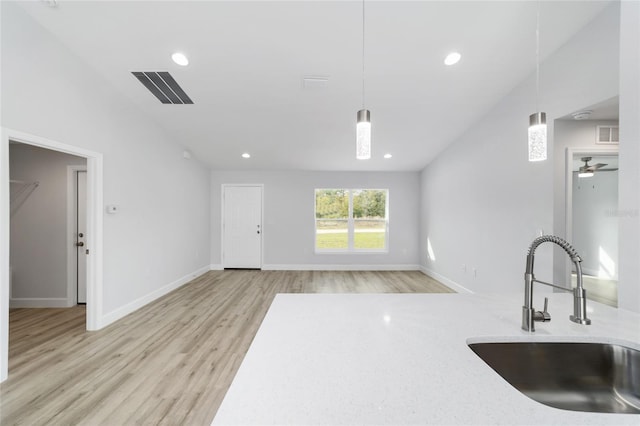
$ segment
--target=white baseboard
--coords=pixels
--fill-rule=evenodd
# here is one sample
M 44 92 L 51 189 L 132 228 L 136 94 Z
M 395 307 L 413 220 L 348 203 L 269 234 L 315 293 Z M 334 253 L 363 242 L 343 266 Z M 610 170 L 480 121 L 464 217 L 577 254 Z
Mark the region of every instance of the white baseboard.
M 211 268 L 208 270 L 222 270 L 224 269 L 222 265 L 223 264 L 211 264 L 209 268 Z
M 442 275 L 431 270 L 423 266 L 420 266 L 420 271 L 443 284 L 459 293 L 473 294 L 474 292 Z
M 283 264 L 266 264 L 262 266 L 262 270 L 282 270 L 305 271 L 410 271 L 419 270 L 419 265 L 409 264 L 396 265 L 376 264 L 359 265 L 349 264 Z
M 210 270 L 209 266 L 205 266 L 174 281 L 152 292 L 106 314 L 102 316 L 100 323 L 102 328 L 116 321 L 137 310 L 151 302 L 180 287 L 185 284 L 209 271 Z
M 586 265 L 581 265 L 582 272 L 584 275 L 588 275 L 597 276 L 599 271 L 591 269 L 587 267 L 584 266 Z M 572 270 L 572 274 L 575 274 L 575 271 L 573 267 Z
M 602 272 L 598 269 L 593 269 L 586 267 L 582 264 L 582 271 L 583 275 L 587 275 L 595 277 L 600 277 L 601 273 Z M 613 277 L 604 277 L 604 279 L 611 280 L 618 280 L 617 276 Z M 575 271 L 572 271 L 573 274 L 575 274 Z
M 9 304 L 10 308 L 67 308 L 72 306 L 66 298 L 11 298 Z

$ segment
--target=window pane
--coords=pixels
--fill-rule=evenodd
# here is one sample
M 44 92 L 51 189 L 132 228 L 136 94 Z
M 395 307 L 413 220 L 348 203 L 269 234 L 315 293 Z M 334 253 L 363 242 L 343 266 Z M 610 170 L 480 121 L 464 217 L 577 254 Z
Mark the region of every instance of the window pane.
M 316 219 L 348 219 L 349 215 L 349 197 L 348 190 L 340 189 L 316 189 Z
M 354 222 L 354 249 L 385 249 L 386 231 L 386 220 L 368 220 L 356 219 Z
M 369 190 L 354 190 L 353 197 L 353 215 L 354 219 L 382 219 L 386 218 L 386 200 L 387 190 Z
M 388 221 L 387 212 L 388 190 L 384 189 L 315 189 L 316 250 L 353 252 L 354 251 L 385 251 L 388 246 Z
M 316 249 L 348 249 L 348 220 L 344 219 L 320 219 L 316 221 Z

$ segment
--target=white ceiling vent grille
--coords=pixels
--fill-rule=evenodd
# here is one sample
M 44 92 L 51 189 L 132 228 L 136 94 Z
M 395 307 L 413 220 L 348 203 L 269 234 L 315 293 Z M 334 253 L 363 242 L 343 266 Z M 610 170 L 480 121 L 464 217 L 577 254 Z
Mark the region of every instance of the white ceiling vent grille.
M 619 126 L 597 126 L 597 135 L 596 144 L 619 144 Z
M 167 72 L 131 72 L 146 88 L 164 104 L 193 104 L 194 102 L 186 94 L 171 75 Z
M 328 87 L 329 78 L 324 76 L 304 76 L 303 79 L 303 89 L 323 89 Z

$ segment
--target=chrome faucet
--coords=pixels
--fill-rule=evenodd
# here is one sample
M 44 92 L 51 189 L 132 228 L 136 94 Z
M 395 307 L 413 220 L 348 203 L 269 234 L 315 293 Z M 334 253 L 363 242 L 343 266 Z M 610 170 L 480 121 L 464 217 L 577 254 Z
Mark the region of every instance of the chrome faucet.
M 583 287 L 581 263 L 581 259 L 573 247 L 566 241 L 558 237 L 549 235 L 545 235 L 535 239 L 530 246 L 527 255 L 525 277 L 524 304 L 522 308 L 522 330 L 533 332 L 535 331 L 534 323 L 537 321 L 542 322 L 550 321 L 551 317 L 547 311 L 547 307 L 548 299 L 545 298 L 544 312 L 536 312 L 532 305 L 533 303 L 533 283 L 535 282 L 553 287 L 568 292 L 573 292 L 574 300 L 574 313 L 570 316 L 570 320 L 576 323 L 588 325 L 592 322 L 586 315 L 586 293 Z M 534 272 L 534 254 L 538 246 L 546 242 L 551 242 L 561 247 L 568 254 L 575 266 L 577 278 L 577 285 L 575 289 L 570 289 L 560 286 L 535 279 Z

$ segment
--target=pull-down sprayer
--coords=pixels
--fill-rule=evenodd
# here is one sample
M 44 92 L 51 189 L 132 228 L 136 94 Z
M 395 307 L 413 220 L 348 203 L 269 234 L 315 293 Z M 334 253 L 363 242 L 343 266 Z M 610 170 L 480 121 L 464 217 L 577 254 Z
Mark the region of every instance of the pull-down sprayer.
M 530 246 L 528 251 L 526 263 L 525 279 L 524 304 L 522 308 L 522 329 L 531 332 L 535 331 L 534 321 L 550 321 L 550 316 L 547 311 L 547 304 L 546 299 L 544 312 L 536 312 L 533 307 L 533 283 L 535 282 L 553 287 L 564 291 L 573 292 L 574 298 L 574 310 L 573 315 L 570 315 L 570 320 L 576 323 L 588 325 L 592 322 L 587 318 L 586 309 L 586 293 L 583 287 L 581 263 L 581 259 L 573 247 L 566 241 L 558 237 L 549 235 L 545 235 L 535 239 Z M 577 284 L 576 288 L 572 290 L 567 288 L 535 279 L 534 272 L 534 254 L 538 246 L 546 242 L 551 242 L 561 247 L 571 259 L 575 266 L 577 278 Z

